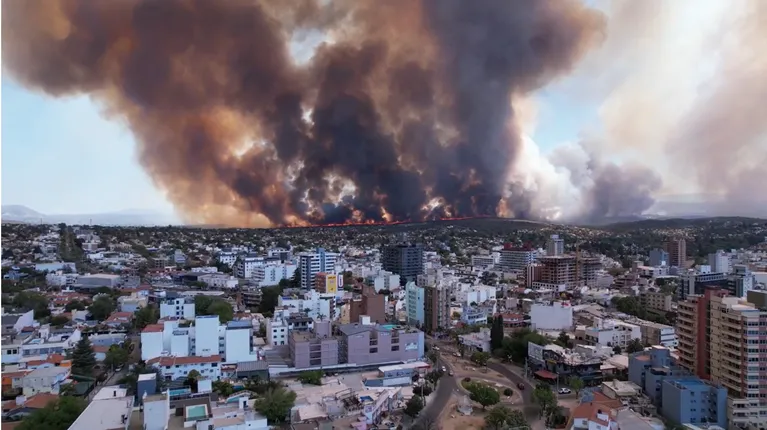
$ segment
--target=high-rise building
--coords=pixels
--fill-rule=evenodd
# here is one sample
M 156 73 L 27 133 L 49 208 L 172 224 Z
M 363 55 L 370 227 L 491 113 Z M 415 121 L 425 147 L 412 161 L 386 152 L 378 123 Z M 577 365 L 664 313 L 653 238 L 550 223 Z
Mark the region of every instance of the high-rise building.
M 405 288 L 406 292 L 405 303 L 406 303 L 407 323 L 414 326 L 425 326 L 425 288 L 419 286 L 414 282 L 408 282 Z
M 335 266 L 337 254 L 327 252 L 322 248 L 317 248 L 315 252 L 305 252 L 299 254 L 299 267 L 301 279 L 301 289 L 313 289 L 316 284 L 316 274 L 321 272 L 330 273 L 336 273 Z
M 425 287 L 424 297 L 425 307 L 425 322 L 424 329 L 429 332 L 436 332 L 446 330 L 450 327 L 450 308 L 449 293 L 447 288 L 441 285 L 429 286 Z
M 576 283 L 576 256 L 547 256 L 539 258 L 539 263 L 542 265 L 540 277 L 540 282 L 551 285 L 566 285 L 566 287 L 574 287 Z
M 550 239 L 547 243 L 547 256 L 562 256 L 564 253 L 564 239 L 562 239 L 557 235 L 551 235 Z
M 666 250 L 668 253 L 669 266 L 682 268 L 686 267 L 686 240 L 682 238 L 683 239 L 675 239 L 671 240 L 666 243 Z
M 650 251 L 649 258 L 649 265 L 653 267 L 664 266 L 669 266 L 669 253 L 662 249 L 657 249 L 657 248 Z
M 730 273 L 730 263 L 729 256 L 721 250 L 719 250 L 716 252 L 708 255 L 708 265 L 711 266 L 711 271 L 719 273 Z
M 510 244 L 506 244 L 503 250 L 500 251 L 500 257 L 498 267 L 502 272 L 510 272 L 515 271 L 520 272 L 524 272 L 527 266 L 535 261 L 535 251 L 529 247 L 514 248 Z
M 738 297 L 729 296 L 726 290 L 710 288 L 702 295 L 692 296 L 678 305 L 677 332 L 679 339 L 679 364 L 700 377 L 720 383 L 728 389 L 727 415 L 730 426 L 744 428 L 749 425 L 757 428 L 767 426 L 767 397 L 762 396 L 767 390 L 767 348 L 763 342 L 767 335 L 767 308 L 761 308 Z
M 400 275 L 400 285 L 404 286 L 411 281 L 416 281 L 418 276 L 424 273 L 423 248 L 421 244 L 400 244 L 384 247 L 382 255 L 382 265 L 384 270 Z
M 362 315 L 370 316 L 370 321 L 381 324 L 386 323 L 386 296 L 376 293 L 375 289 L 371 286 L 364 286 L 360 297 L 355 297 L 350 303 L 350 322 L 354 323 L 359 322 Z

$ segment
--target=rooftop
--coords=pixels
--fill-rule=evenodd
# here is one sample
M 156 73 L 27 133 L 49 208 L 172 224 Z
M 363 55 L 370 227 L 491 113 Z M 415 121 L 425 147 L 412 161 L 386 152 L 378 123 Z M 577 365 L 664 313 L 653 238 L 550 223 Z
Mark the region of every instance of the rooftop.
M 100 429 L 105 430 L 124 429 L 133 409 L 133 396 L 127 397 L 110 398 L 91 402 L 70 427 L 69 430 L 89 430 Z

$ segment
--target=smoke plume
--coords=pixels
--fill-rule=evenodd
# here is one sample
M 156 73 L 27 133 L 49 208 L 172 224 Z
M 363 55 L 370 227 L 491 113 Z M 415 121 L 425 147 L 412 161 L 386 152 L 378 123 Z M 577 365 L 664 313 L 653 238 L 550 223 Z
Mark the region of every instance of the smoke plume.
M 601 42 L 605 26 L 602 14 L 574 0 L 529 1 L 487 0 L 349 0 L 328 2 L 319 0 L 160 0 L 5 0 L 3 4 L 3 64 L 19 83 L 55 97 L 85 93 L 100 101 L 109 117 L 126 122 L 137 139 L 140 163 L 188 221 L 242 226 L 412 220 L 481 215 L 542 216 L 530 189 L 508 181 L 519 161 L 522 143 L 512 98 L 528 94 L 570 71 L 586 51 Z M 613 167 L 608 163 L 591 166 L 601 172 L 593 186 L 595 211 L 614 213 L 614 200 L 627 198 L 615 187 Z M 319 34 L 325 39 L 306 63 L 294 60 L 290 45 Z

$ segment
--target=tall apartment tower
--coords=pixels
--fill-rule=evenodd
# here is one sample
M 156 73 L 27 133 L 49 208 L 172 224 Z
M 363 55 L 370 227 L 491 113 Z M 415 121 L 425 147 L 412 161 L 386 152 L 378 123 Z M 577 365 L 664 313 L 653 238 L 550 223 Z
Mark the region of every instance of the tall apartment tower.
M 716 252 L 708 255 L 708 263 L 711 267 L 711 271 L 714 273 L 729 273 L 731 269 L 729 257 L 723 250 L 719 250 Z
M 654 249 L 650 251 L 649 258 L 649 265 L 653 267 L 664 266 L 669 266 L 669 253 L 662 249 Z
M 425 289 L 425 295 L 424 299 L 425 305 L 425 322 L 424 327 L 425 331 L 434 333 L 439 331 L 446 330 L 450 327 L 450 305 L 448 289 L 440 285 L 435 286 L 427 286 Z
M 668 253 L 669 266 L 682 268 L 686 266 L 686 240 L 682 238 L 683 239 L 675 239 L 671 240 L 666 243 L 666 249 Z
M 511 244 L 506 244 L 500 254 L 498 268 L 504 272 L 524 272 L 527 266 L 535 262 L 535 252 L 531 247 L 527 246 L 516 248 L 511 246 Z
M 767 303 L 754 304 L 737 297 L 729 296 L 725 290 L 710 288 L 702 295 L 691 296 L 679 304 L 676 329 L 679 340 L 678 348 L 680 365 L 700 377 L 720 383 L 728 390 L 727 418 L 730 425 L 743 428 L 750 424 L 759 427 L 767 426 L 767 397 L 762 396 L 767 390 L 767 369 L 764 364 L 767 354 L 763 341 L 767 336 Z
M 315 288 L 316 283 L 316 275 L 321 272 L 330 273 L 336 273 L 335 266 L 337 254 L 327 252 L 322 248 L 317 248 L 315 252 L 305 252 L 299 254 L 299 267 L 301 279 L 301 288 L 306 290 Z
M 547 243 L 547 256 L 560 256 L 564 255 L 564 239 L 562 239 L 557 235 L 552 235 Z
M 384 270 L 400 275 L 400 285 L 404 286 L 411 281 L 416 282 L 418 275 L 424 274 L 423 247 L 419 244 L 400 244 L 384 247 L 382 255 L 382 266 Z

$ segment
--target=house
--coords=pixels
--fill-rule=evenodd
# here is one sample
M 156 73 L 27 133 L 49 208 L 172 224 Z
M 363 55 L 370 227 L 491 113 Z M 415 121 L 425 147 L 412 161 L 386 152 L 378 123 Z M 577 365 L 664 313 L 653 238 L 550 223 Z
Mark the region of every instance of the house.
M 4 402 L 2 406 L 3 418 L 5 420 L 17 420 L 32 413 L 36 410 L 44 408 L 49 404 L 55 401 L 59 396 L 54 394 L 46 393 L 39 393 L 28 398 L 23 395 L 17 396 L 15 400 Z
M 58 395 L 62 384 L 70 375 L 70 369 L 65 367 L 46 367 L 36 369 L 24 376 L 22 383 L 23 394 L 29 397 L 39 393 L 50 393 Z
M 31 370 L 18 370 L 20 371 L 8 372 L 2 372 L 2 392 L 7 392 L 13 389 L 22 388 L 23 384 L 23 379 Z
M 147 364 L 153 366 L 161 371 L 166 380 L 171 381 L 185 378 L 193 370 L 195 370 L 205 377 L 215 380 L 219 379 L 221 375 L 221 367 L 222 357 L 219 355 L 211 356 L 198 356 L 178 357 L 170 356 L 158 357 L 148 360 Z
M 16 333 L 21 331 L 25 327 L 35 325 L 34 311 L 30 310 L 25 312 L 9 314 L 3 314 L 1 318 L 2 328 L 3 333 Z
M 103 323 L 108 326 L 113 328 L 117 328 L 123 325 L 129 325 L 133 322 L 134 314 L 131 312 L 113 312 Z

